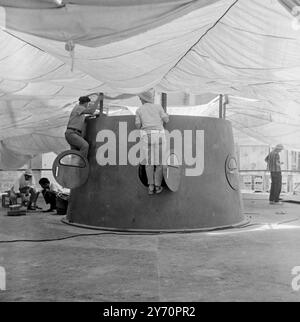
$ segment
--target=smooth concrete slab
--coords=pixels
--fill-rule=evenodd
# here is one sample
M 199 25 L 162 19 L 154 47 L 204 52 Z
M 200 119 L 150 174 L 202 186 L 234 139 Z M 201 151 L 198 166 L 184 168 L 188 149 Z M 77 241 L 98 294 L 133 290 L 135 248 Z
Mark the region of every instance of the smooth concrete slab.
M 0 301 L 229 301 L 300 301 L 300 292 L 292 290 L 292 268 L 300 265 L 300 205 L 289 203 L 274 206 L 269 204 L 267 199 L 249 199 L 247 196 L 244 200 L 244 213 L 250 220 L 249 226 L 241 229 L 218 230 L 205 233 L 159 234 L 150 235 L 128 234 L 117 234 L 74 227 L 61 223 L 61 216 L 56 216 L 45 213 L 33 213 L 20 217 L 7 217 L 2 208 L 0 215 L 0 240 L 27 239 L 52 239 L 83 234 L 101 234 L 88 236 L 83 235 L 58 241 L 5 243 L 0 243 L 0 265 L 5 268 L 7 276 L 6 291 L 0 291 Z

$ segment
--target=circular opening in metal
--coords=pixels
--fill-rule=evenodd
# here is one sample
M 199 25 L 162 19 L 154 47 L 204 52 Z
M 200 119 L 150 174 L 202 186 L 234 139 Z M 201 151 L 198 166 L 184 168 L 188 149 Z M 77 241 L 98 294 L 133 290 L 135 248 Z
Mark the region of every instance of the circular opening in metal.
M 86 163 L 82 156 L 75 154 L 71 153 L 64 156 L 60 159 L 59 160 L 59 164 L 61 165 L 74 167 L 78 167 L 82 168 L 86 167 Z
M 149 186 L 148 184 L 148 180 L 146 172 L 146 168 L 144 164 L 139 164 L 138 169 L 138 174 L 139 178 L 143 185 L 147 187 Z M 165 187 L 167 186 L 165 182 L 164 177 L 162 181 L 162 186 Z
M 238 184 L 239 179 L 238 174 L 238 169 L 237 162 L 234 156 L 228 155 L 225 162 L 225 173 L 227 181 L 230 186 L 233 190 L 238 190 L 239 182 Z
M 89 165 L 87 159 L 82 156 L 79 151 L 73 150 L 65 151 L 58 155 L 54 161 L 52 168 L 53 175 L 57 182 L 63 187 L 71 189 L 76 188 L 82 185 L 87 181 L 89 172 Z
M 178 158 L 174 151 L 171 151 L 166 161 L 166 165 L 163 166 L 163 172 L 164 180 L 169 189 L 174 192 L 178 190 L 179 188 L 180 183 L 181 179 L 181 166 Z

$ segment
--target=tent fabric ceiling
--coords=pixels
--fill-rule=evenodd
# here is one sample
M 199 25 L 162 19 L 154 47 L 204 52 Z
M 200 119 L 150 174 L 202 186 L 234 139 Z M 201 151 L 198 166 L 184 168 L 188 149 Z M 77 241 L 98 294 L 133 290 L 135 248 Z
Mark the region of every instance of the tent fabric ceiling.
M 229 94 L 228 117 L 237 133 L 237 143 L 241 132 L 268 144 L 282 143 L 291 148 L 300 149 L 299 131 L 300 127 L 299 94 L 300 76 L 300 31 L 292 26 L 293 17 L 281 1 L 269 0 L 218 0 L 214 1 L 194 0 L 150 0 L 87 0 L 63 1 L 63 6 L 58 6 L 54 1 L 46 0 L 42 1 L 0 0 L 0 72 L 0 167 L 12 167 L 11 159 L 17 160 L 19 155 L 31 157 L 39 152 L 59 152 L 66 148 L 63 133 L 71 108 L 79 96 L 94 92 L 103 92 L 107 95 L 136 94 L 152 87 L 159 92 L 173 92 Z M 73 58 L 65 46 L 71 40 L 75 45 Z
M 63 1 L 64 5 L 55 7 L 55 1 L 43 1 L 39 2 L 30 0 L 26 3 L 31 7 L 31 11 L 21 6 L 24 1 L 15 1 L 14 6 L 8 4 L 8 1 L 4 1 L 5 6 L 5 26 L 6 28 L 20 31 L 40 37 L 64 42 L 71 39 L 78 44 L 90 47 L 96 47 L 108 43 L 115 42 L 146 31 L 167 23 L 192 11 L 199 8 L 204 8 L 220 0 L 162 0 L 151 1 L 147 0 L 131 1 L 125 1 L 121 0 L 109 1 L 84 0 L 78 1 Z

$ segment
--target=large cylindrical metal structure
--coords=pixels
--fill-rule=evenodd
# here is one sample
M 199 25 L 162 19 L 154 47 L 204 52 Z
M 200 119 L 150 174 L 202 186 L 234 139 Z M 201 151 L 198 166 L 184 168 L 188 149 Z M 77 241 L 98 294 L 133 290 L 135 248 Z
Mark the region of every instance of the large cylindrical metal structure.
M 127 139 L 120 132 L 120 123 L 126 124 L 127 134 L 134 129 L 134 116 L 107 116 L 103 115 L 96 119 L 89 120 L 87 126 L 87 139 L 90 144 L 89 161 L 89 176 L 85 184 L 77 188 L 72 189 L 66 221 L 73 224 L 108 229 L 138 231 L 170 231 L 203 230 L 233 226 L 238 225 L 244 222 L 244 218 L 238 181 L 231 124 L 227 121 L 222 119 L 190 116 L 171 116 L 166 128 L 170 132 L 174 130 L 180 131 L 183 137 L 192 131 L 192 147 L 193 153 L 201 154 L 194 166 L 188 165 L 184 158 L 180 174 L 180 183 L 177 191 L 172 191 L 166 186 L 161 194 L 148 196 L 146 188 L 139 177 L 139 166 L 129 165 L 99 165 L 98 148 L 105 143 L 96 142 L 98 133 L 104 130 L 110 130 L 116 134 L 116 147 L 129 150 L 136 144 L 128 141 L 125 148 L 124 143 Z M 182 150 L 189 144 L 184 142 Z M 121 151 L 117 151 L 117 160 Z M 194 169 L 190 174 L 188 169 Z

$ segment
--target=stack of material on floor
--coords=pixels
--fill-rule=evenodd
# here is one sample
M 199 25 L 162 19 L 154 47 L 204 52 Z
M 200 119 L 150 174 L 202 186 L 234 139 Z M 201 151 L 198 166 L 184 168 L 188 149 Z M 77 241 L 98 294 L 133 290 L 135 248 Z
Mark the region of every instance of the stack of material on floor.
M 20 205 L 11 205 L 10 204 L 9 209 L 7 212 L 7 216 L 19 216 L 26 215 L 26 209 L 22 208 L 22 206 Z

